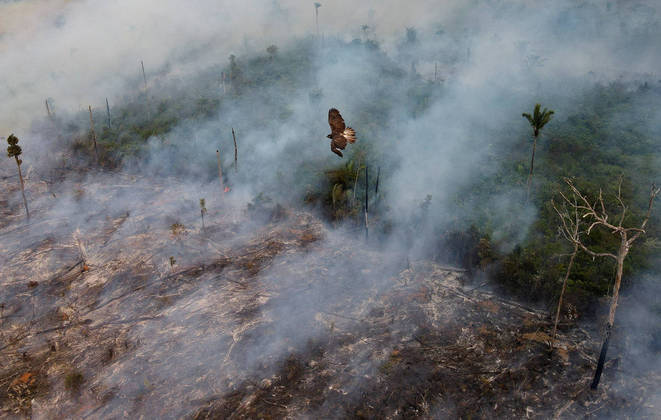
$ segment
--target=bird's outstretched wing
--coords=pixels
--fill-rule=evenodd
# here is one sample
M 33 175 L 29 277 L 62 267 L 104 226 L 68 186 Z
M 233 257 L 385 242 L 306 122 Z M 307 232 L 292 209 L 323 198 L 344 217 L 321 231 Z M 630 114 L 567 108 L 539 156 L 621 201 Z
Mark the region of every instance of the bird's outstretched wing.
M 338 110 L 332 107 L 329 111 L 328 121 L 330 126 L 332 135 L 338 134 L 342 134 L 346 127 L 344 120 Z

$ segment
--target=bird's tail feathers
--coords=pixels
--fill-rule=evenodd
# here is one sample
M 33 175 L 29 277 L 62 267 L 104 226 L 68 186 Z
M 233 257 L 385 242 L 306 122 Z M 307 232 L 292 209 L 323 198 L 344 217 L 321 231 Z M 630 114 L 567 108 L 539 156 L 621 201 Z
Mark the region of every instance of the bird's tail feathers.
M 355 130 L 350 127 L 348 127 L 344 129 L 343 135 L 347 140 L 350 143 L 355 143 L 356 139 L 355 134 L 356 136 Z

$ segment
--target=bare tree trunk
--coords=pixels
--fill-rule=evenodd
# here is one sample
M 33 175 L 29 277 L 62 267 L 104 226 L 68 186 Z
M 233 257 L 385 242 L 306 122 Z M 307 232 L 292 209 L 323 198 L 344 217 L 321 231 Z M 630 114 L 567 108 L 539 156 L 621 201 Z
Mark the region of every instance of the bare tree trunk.
M 564 296 L 566 289 L 568 278 L 570 274 L 573 264 L 576 255 L 578 251 L 578 245 L 574 243 L 574 250 L 570 258 L 560 295 L 554 323 L 554 326 L 552 336 L 551 347 L 553 347 L 556 335 L 557 327 L 558 323 Z
M 617 267 L 616 280 L 614 285 L 613 294 L 610 305 L 608 322 L 613 326 L 619 295 L 619 291 L 621 283 L 623 272 L 623 268 L 624 260 L 627 255 L 629 250 L 626 244 L 626 239 L 624 239 L 618 257 L 617 263 Z
M 94 145 L 94 149 L 95 157 L 97 164 L 99 163 L 97 145 L 95 130 L 92 115 L 91 105 L 88 107 L 89 111 L 90 124 L 91 130 L 93 143 Z
M 141 61 L 141 66 L 143 77 L 144 84 L 145 88 L 145 92 L 147 90 L 146 73 L 145 74 L 144 64 L 142 60 Z
M 219 178 L 221 188 L 221 192 L 225 193 L 225 189 L 223 180 L 221 163 L 220 154 L 219 150 L 217 150 L 217 162 L 218 166 Z
M 624 260 L 628 252 L 628 247 L 626 243 L 626 237 L 623 237 L 622 241 L 623 241 L 618 254 L 616 279 L 613 290 L 613 294 L 611 301 L 605 337 L 602 346 L 594 378 L 590 388 L 597 389 L 606 359 L 609 342 L 610 338 L 619 296 L 619 291 L 622 278 Z
M 356 201 L 356 195 L 357 183 L 359 175 L 360 170 L 360 166 L 362 158 L 362 155 L 360 155 L 358 161 L 358 162 L 354 183 L 353 194 L 352 201 L 352 205 L 355 205 Z
M 595 390 L 598 386 L 603 369 L 609 344 L 611 334 L 612 324 L 607 324 L 606 334 L 601 349 L 597 367 L 593 381 L 591 384 L 591 389 Z
M 111 117 L 109 105 L 108 99 L 106 97 L 106 102 L 108 123 L 108 127 L 110 130 L 111 126 Z
M 147 86 L 146 75 L 143 62 L 141 59 L 141 66 L 144 84 L 146 102 L 147 112 L 147 120 L 151 119 L 150 115 L 149 104 L 148 90 Z
M 565 177 L 565 181 L 571 189 L 574 195 L 574 201 L 569 200 L 562 192 L 560 193 L 565 201 L 574 208 L 575 214 L 581 213 L 581 219 L 589 217 L 593 220 L 590 226 L 585 232 L 588 236 L 594 227 L 600 226 L 620 236 L 620 244 L 617 253 L 605 252 L 595 252 L 582 243 L 578 235 L 567 236 L 568 228 L 566 217 L 561 215 L 565 237 L 593 257 L 606 257 L 613 258 L 617 265 L 616 277 L 613 289 L 605 337 L 602 346 L 595 374 L 591 388 L 596 389 L 603 371 L 615 316 L 623 272 L 624 261 L 633 243 L 642 235 L 646 233 L 645 229 L 651 216 L 654 201 L 657 195 L 661 192 L 661 188 L 652 185 L 646 215 L 639 227 L 631 227 L 627 228 L 622 226 L 627 212 L 627 208 L 622 199 L 621 191 L 622 177 L 619 183 L 616 198 L 621 208 L 618 221 L 609 221 L 609 216 L 605 207 L 601 191 L 596 202 L 592 204 L 574 185 L 570 179 Z
M 48 117 L 52 119 L 52 113 L 51 113 L 48 101 L 48 99 L 45 100 L 45 104 L 47 111 Z
M 368 240 L 369 233 L 368 214 L 369 191 L 368 180 L 368 166 L 366 163 L 365 174 L 365 239 Z
M 530 193 L 531 184 L 533 175 L 534 161 L 536 146 L 536 144 L 537 136 L 534 136 L 533 148 L 531 162 L 529 175 L 527 185 L 527 199 L 529 199 Z
M 318 7 L 315 7 L 315 22 L 316 28 L 317 38 L 319 38 L 319 31 L 318 14 Z
M 235 155 L 234 153 L 235 172 L 238 172 L 238 151 L 235 133 L 234 129 L 232 127 L 232 134 L 234 143 L 234 147 Z
M 225 72 L 221 72 L 222 82 L 223 94 L 226 94 L 226 89 L 225 76 Z
M 14 156 L 18 167 L 18 170 L 21 187 L 22 196 L 26 212 L 27 218 L 28 222 L 30 218 L 28 207 L 28 206 L 24 190 L 24 180 L 22 175 L 21 166 L 21 165 L 17 156 Z

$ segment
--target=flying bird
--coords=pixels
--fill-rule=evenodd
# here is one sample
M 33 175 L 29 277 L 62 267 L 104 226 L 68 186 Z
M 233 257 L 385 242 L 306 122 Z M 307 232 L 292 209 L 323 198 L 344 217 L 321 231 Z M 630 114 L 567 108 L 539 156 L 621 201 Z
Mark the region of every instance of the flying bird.
M 355 131 L 350 127 L 346 127 L 344 120 L 338 110 L 332 107 L 329 111 L 328 121 L 331 129 L 331 134 L 326 136 L 331 139 L 331 150 L 339 156 L 343 157 L 341 150 L 345 149 L 347 142 L 354 144 L 356 140 Z

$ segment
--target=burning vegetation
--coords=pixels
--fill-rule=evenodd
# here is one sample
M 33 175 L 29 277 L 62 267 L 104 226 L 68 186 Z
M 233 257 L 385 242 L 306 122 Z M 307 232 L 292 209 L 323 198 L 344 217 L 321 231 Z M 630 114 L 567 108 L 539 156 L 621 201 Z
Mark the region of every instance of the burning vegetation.
M 204 229 L 183 226 L 197 217 L 194 212 L 180 222 L 160 224 L 158 215 L 135 211 L 89 220 L 85 232 L 70 231 L 68 241 L 31 235 L 24 224 L 5 231 L 3 243 L 3 288 L 6 292 L 2 315 L 2 404 L 5 415 L 116 417 L 124 413 L 195 418 L 318 416 L 325 417 L 529 417 L 615 415 L 630 406 L 646 414 L 659 372 L 630 372 L 617 369 L 619 357 L 606 363 L 607 381 L 595 392 L 588 390 L 600 343 L 598 329 L 582 329 L 573 313 L 563 309 L 552 349 L 553 319 L 548 311 L 528 307 L 475 284 L 469 271 L 424 260 L 411 260 L 400 252 L 366 246 L 361 236 L 351 239 L 330 229 L 313 215 L 262 201 L 245 210 L 225 206 L 214 211 L 210 200 Z M 146 208 L 169 207 L 165 184 L 158 193 L 145 192 L 142 201 Z M 121 187 L 105 186 L 104 195 L 121 195 Z M 267 221 L 261 227 L 244 229 L 255 217 Z M 129 186 L 140 187 L 140 180 L 125 179 Z
M 337 16 L 339 5 L 308 4 L 314 18 L 302 35 L 253 40 L 246 21 L 237 17 L 243 42 L 235 43 L 235 15 L 206 0 L 190 11 L 203 30 L 206 16 L 227 16 L 227 25 L 209 24 L 208 39 L 158 39 L 170 52 L 158 48 L 133 63 L 133 74 L 89 70 L 94 87 L 72 95 L 30 91 L 55 84 L 67 71 L 46 69 L 51 81 L 24 81 L 31 72 L 14 72 L 0 90 L 17 109 L 0 112 L 0 127 L 8 135 L 8 158 L 0 161 L 0 371 L 0 417 L 35 418 L 553 418 L 655 418 L 661 405 L 661 311 L 656 300 L 661 268 L 659 207 L 661 87 L 654 58 L 636 59 L 655 48 L 661 26 L 642 0 L 636 6 L 559 3 L 543 17 L 510 2 L 478 2 L 492 12 L 487 17 L 464 5 L 446 5 L 447 12 L 418 27 L 391 27 L 392 16 L 368 9 L 347 16 L 342 36 L 329 35 L 326 20 Z M 267 32 L 281 24 L 297 34 L 297 9 L 275 2 L 263 9 Z M 590 51 L 603 51 L 613 69 L 592 69 L 562 52 L 568 41 Z M 71 5 L 56 23 L 58 34 L 76 26 L 66 20 L 96 13 L 86 5 Z M 22 124 L 21 86 L 43 114 Z M 109 56 L 126 67 L 127 46 L 117 52 L 106 43 Z M 180 24 L 179 9 L 164 1 L 161 11 Z M 66 50 L 72 63 L 84 54 Z M 0 52 L 6 45 L 0 24 Z

